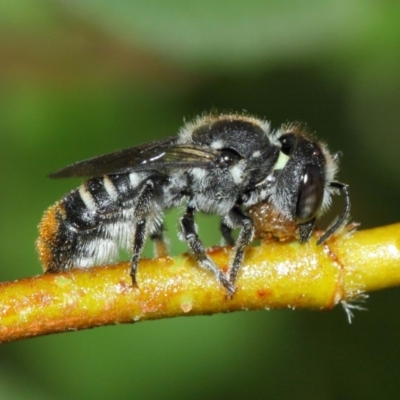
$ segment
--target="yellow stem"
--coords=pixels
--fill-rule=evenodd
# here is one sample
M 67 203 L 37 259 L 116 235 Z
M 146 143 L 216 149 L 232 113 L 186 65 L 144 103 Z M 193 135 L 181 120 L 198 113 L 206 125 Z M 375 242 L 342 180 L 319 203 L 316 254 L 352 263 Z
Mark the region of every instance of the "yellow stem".
M 330 309 L 341 301 L 348 302 L 356 300 L 362 293 L 398 285 L 400 281 L 400 223 L 389 226 L 346 234 L 345 232 L 321 246 L 317 246 L 315 236 L 306 245 L 297 242 L 283 243 L 263 243 L 257 247 L 250 247 L 247 252 L 245 262 L 239 273 L 236 292 L 233 298 L 228 298 L 224 289 L 211 274 L 198 268 L 195 262 L 187 255 L 141 260 L 137 274 L 138 288 L 131 286 L 128 263 L 93 268 L 86 270 L 73 270 L 65 273 L 43 275 L 0 284 L 0 343 L 52 333 L 89 328 L 97 326 L 187 315 L 196 315 L 235 311 L 289 307 L 313 309 Z M 209 254 L 223 270 L 227 270 L 230 248 L 216 247 L 209 250 Z

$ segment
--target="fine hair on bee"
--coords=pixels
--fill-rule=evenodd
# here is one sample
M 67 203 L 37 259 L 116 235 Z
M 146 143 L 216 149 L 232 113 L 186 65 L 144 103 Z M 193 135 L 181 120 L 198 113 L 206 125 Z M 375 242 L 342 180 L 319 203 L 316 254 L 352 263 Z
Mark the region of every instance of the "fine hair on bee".
M 38 251 L 45 272 L 58 272 L 78 268 L 85 268 L 116 260 L 121 247 L 128 249 L 132 255 L 131 262 L 131 282 L 136 286 L 136 274 L 139 260 L 147 238 L 153 239 L 160 254 L 165 254 L 163 231 L 164 210 L 185 204 L 186 210 L 180 220 L 180 238 L 186 242 L 191 253 L 200 267 L 211 272 L 231 297 L 235 290 L 235 281 L 243 261 L 245 249 L 252 241 L 254 234 L 254 222 L 246 211 L 250 206 L 268 201 L 274 209 L 298 226 L 299 242 L 307 242 L 315 227 L 315 221 L 329 208 L 332 194 L 342 192 L 345 196 L 345 205 L 341 214 L 317 242 L 321 244 L 346 223 L 350 212 L 350 199 L 347 185 L 336 181 L 338 157 L 331 154 L 325 144 L 315 139 L 299 124 L 286 124 L 273 131 L 267 121 L 241 114 L 206 114 L 184 125 L 176 136 L 103 155 L 75 163 L 51 174 L 51 178 L 86 177 L 86 181 L 66 195 L 46 211 L 39 226 Z M 222 271 L 207 254 L 198 234 L 195 218 L 196 212 L 219 215 L 222 235 L 226 243 L 233 247 L 227 274 Z M 236 241 L 232 238 L 232 229 L 240 230 Z

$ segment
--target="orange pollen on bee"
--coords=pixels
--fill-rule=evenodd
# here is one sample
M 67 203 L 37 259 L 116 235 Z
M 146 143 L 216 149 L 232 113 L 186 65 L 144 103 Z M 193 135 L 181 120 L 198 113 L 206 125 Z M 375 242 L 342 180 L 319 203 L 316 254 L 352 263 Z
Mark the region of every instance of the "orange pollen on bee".
M 65 214 L 65 212 L 62 206 L 61 202 L 57 202 L 57 203 L 50 207 L 46 210 L 40 223 L 38 227 L 39 229 L 39 236 L 36 243 L 39 258 L 43 266 L 44 272 L 52 268 L 53 254 L 53 250 L 55 247 L 55 240 L 59 229 L 59 225 L 58 216 Z

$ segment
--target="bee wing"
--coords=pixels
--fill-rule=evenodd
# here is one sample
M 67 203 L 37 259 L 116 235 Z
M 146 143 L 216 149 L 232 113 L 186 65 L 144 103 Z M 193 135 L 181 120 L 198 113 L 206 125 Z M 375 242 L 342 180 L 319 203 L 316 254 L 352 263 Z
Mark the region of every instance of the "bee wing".
M 127 173 L 134 171 L 187 168 L 196 167 L 204 167 L 211 164 L 219 158 L 220 154 L 217 150 L 192 144 L 186 145 L 176 143 L 176 138 L 172 137 L 167 139 L 125 149 L 85 160 L 72 164 L 49 175 L 50 178 L 83 177 L 96 177 L 106 175 L 113 175 Z

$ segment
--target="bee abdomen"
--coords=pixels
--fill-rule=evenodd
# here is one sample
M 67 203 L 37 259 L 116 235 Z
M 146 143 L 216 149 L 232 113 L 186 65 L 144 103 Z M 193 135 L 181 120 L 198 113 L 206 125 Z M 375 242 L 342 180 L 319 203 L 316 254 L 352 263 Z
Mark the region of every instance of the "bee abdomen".
M 39 237 L 36 244 L 40 260 L 46 272 L 55 272 L 71 268 L 71 266 L 68 260 L 71 260 L 71 252 L 73 252 L 75 235 L 73 232 L 69 232 L 65 224 L 65 220 L 66 216 L 62 201 L 55 204 L 46 210 L 39 225 Z
M 133 207 L 129 195 L 135 193 L 135 188 L 127 188 L 126 181 L 130 179 L 125 176 L 105 176 L 100 178 L 93 178 L 84 183 L 78 188 L 74 190 L 63 198 L 62 203 L 64 207 L 66 215 L 66 221 L 79 231 L 93 230 L 101 224 L 114 222 L 115 218 L 121 219 L 119 213 L 124 209 Z
M 97 263 L 115 259 L 118 254 L 118 242 L 126 248 L 131 241 L 133 233 L 132 229 L 133 207 L 132 199 L 137 191 L 128 175 L 116 175 L 90 179 L 79 187 L 68 194 L 60 201 L 46 210 L 39 226 L 39 237 L 37 241 L 37 248 L 40 260 L 46 272 L 57 272 L 70 269 L 74 267 L 89 267 Z M 136 183 L 140 184 L 140 178 Z

